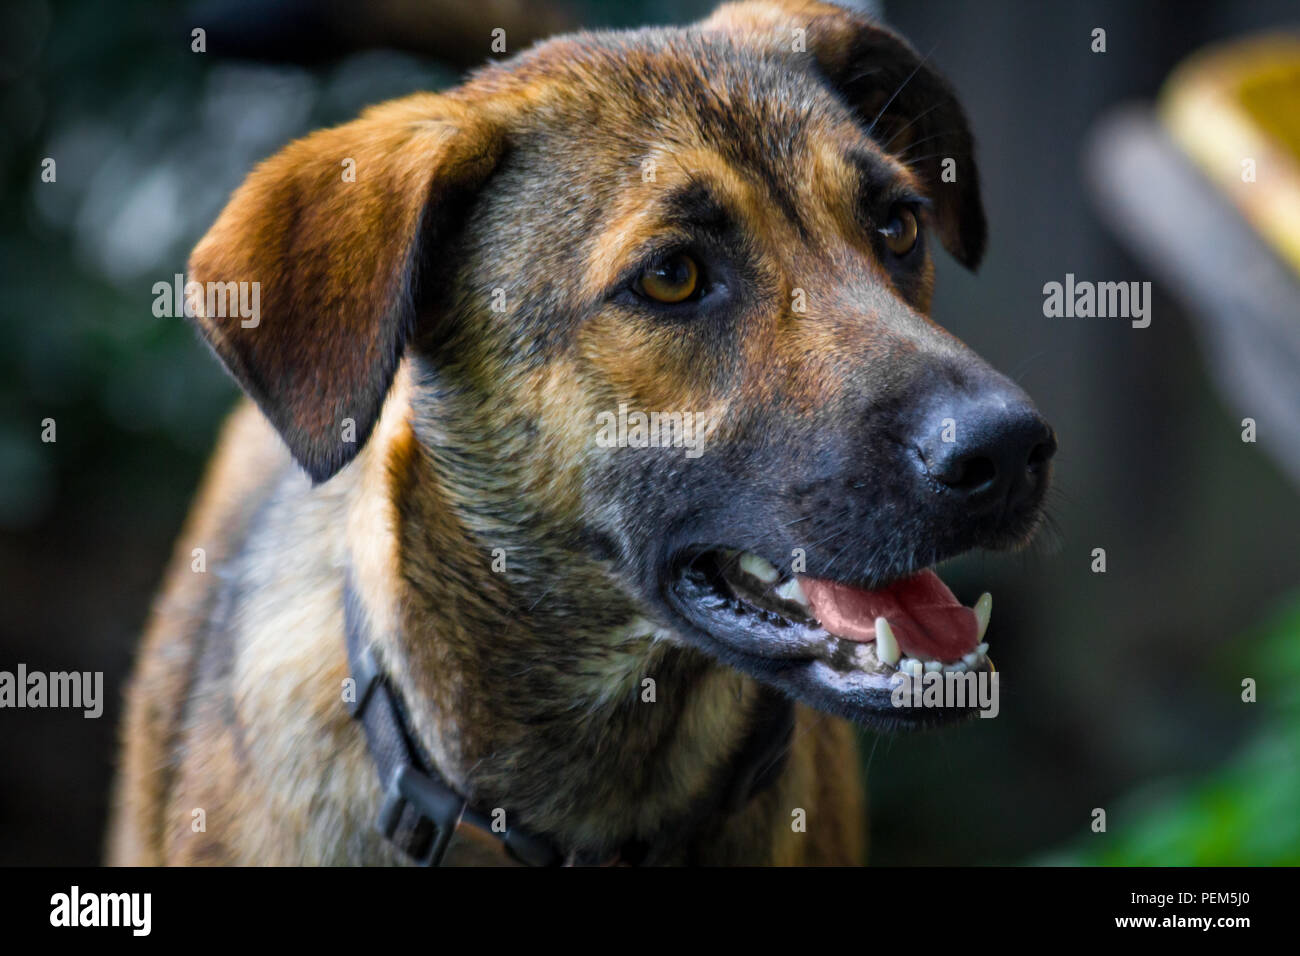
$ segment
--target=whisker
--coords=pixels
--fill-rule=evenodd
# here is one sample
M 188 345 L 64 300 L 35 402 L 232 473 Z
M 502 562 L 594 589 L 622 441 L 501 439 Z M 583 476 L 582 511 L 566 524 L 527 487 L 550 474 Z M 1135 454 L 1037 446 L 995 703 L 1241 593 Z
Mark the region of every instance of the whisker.
M 881 118 L 897 97 L 926 63 L 937 46 L 937 42 L 909 74 L 889 98 L 873 120 L 866 132 L 870 136 Z

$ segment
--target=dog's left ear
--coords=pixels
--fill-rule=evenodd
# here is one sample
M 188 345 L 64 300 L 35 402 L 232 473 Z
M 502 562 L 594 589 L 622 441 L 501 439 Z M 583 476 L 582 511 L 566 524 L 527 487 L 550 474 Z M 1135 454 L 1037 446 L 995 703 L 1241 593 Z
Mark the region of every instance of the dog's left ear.
M 772 49 L 796 56 L 805 50 L 876 141 L 922 175 L 934 206 L 939 235 L 945 247 L 959 262 L 973 270 L 979 263 L 985 250 L 987 231 L 974 156 L 974 145 L 967 119 L 949 84 L 898 35 L 855 12 L 826 3 L 801 0 L 754 0 L 722 6 L 701 26 L 705 31 L 718 30 L 744 34 Z
M 419 94 L 370 109 L 355 121 L 299 139 L 253 170 L 190 256 L 189 310 L 206 341 L 283 437 L 296 460 L 317 483 L 326 480 L 357 455 L 375 424 L 416 318 L 418 290 L 430 288 L 439 279 L 423 254 L 454 229 L 468 202 L 496 164 L 501 151 L 500 124 L 490 122 L 483 112 L 447 95 Z M 256 307 L 231 309 L 227 304 L 241 287 L 254 290 L 237 298 Z

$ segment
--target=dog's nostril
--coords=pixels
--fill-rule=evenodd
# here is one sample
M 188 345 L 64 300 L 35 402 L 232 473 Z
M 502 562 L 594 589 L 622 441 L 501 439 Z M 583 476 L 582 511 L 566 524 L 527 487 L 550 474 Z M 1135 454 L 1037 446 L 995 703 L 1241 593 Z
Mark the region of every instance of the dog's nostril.
M 935 476 L 939 481 L 955 490 L 971 493 L 982 491 L 996 481 L 998 471 L 995 462 L 990 458 L 983 456 L 968 456 L 954 461 Z
M 1029 455 L 1026 465 L 1026 470 L 1033 474 L 1039 473 L 1055 453 L 1056 445 L 1055 440 L 1049 439 L 1035 445 Z

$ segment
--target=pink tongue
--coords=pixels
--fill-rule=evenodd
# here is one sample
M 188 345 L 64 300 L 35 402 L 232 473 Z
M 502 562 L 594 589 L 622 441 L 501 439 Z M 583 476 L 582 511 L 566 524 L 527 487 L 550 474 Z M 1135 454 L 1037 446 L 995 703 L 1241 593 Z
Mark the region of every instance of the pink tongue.
M 830 581 L 801 576 L 798 580 L 815 616 L 829 633 L 854 641 L 867 642 L 875 640 L 875 618 L 884 616 L 889 622 L 903 656 L 951 662 L 975 650 L 978 643 L 978 625 L 973 609 L 962 606 L 934 571 L 926 570 L 874 592 Z

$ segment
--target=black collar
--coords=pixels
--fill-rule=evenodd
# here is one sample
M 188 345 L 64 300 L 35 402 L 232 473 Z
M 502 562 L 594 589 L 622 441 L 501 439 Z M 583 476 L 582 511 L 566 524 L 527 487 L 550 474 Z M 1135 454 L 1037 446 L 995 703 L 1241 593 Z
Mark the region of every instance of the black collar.
M 440 866 L 453 836 L 473 839 L 492 848 L 510 862 L 533 866 L 600 863 L 649 863 L 662 856 L 664 848 L 638 842 L 626 844 L 612 859 L 596 861 L 561 849 L 549 839 L 505 824 L 469 805 L 442 776 L 411 730 L 399 693 L 374 658 L 367 616 L 348 574 L 344 590 L 345 634 L 350 671 L 356 686 L 349 712 L 362 724 L 370 754 L 385 794 L 376 824 L 385 837 L 419 865 Z M 673 826 L 672 846 L 683 846 L 714 813 L 737 810 L 773 783 L 784 767 L 794 723 L 793 707 L 788 699 L 763 685 L 755 723 L 730 762 L 715 792 L 693 809 L 688 826 Z

